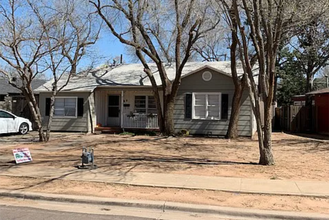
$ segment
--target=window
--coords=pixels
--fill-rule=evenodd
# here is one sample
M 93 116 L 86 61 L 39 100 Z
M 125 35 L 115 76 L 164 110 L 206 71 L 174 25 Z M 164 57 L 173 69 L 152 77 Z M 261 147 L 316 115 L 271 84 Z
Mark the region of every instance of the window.
M 0 101 L 5 101 L 5 95 L 0 95 Z
M 221 93 L 193 93 L 192 100 L 192 119 L 196 119 L 218 120 L 221 119 Z
M 0 111 L 0 118 L 14 118 L 14 116 L 6 112 L 2 111 Z
M 136 113 L 149 114 L 157 114 L 157 111 L 156 104 L 155 100 L 153 96 L 135 96 L 135 111 Z
M 154 96 L 148 96 L 148 103 L 147 107 L 148 105 L 147 112 L 148 114 L 152 113 L 153 114 L 157 114 L 157 109 L 155 100 Z
M 71 117 L 76 117 L 77 115 L 77 98 L 75 97 L 66 97 L 64 98 L 55 98 L 54 112 L 54 116 Z

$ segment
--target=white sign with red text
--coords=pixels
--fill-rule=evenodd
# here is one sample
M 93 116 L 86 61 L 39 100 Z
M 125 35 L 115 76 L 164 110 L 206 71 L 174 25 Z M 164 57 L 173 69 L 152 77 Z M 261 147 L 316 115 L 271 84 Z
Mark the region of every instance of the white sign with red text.
M 18 149 L 13 149 L 13 152 L 15 160 L 17 164 L 27 162 L 31 162 L 32 160 L 31 154 L 28 148 L 16 148 Z

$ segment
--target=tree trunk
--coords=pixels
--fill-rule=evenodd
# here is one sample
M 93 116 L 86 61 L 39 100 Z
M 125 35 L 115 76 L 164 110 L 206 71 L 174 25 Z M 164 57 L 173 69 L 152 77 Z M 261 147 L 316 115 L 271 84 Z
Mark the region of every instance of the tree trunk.
M 34 95 L 32 91 L 32 89 L 26 88 L 24 89 L 22 89 L 22 91 L 28 103 L 34 121 L 37 126 L 37 128 L 39 136 L 39 141 L 41 142 L 45 141 L 45 137 L 44 135 L 42 123 L 42 119 L 39 107 Z
M 264 112 L 264 127 L 262 133 L 262 143 L 260 149 L 260 155 L 259 164 L 264 165 L 273 165 L 275 164 L 274 159 L 272 152 L 272 142 L 271 138 L 272 130 L 272 113 L 271 102 L 266 104 L 265 103 Z
M 264 127 L 264 133 L 263 146 L 261 152 L 260 150 L 260 155 L 259 164 L 262 165 L 273 165 L 275 164 L 273 155 L 272 150 L 271 130 L 271 128 L 268 129 L 268 127 Z
M 306 127 L 310 129 L 309 131 L 312 131 L 313 125 L 312 127 L 313 122 L 312 115 L 312 97 L 310 95 L 306 95 L 305 98 L 305 106 L 309 109 L 306 120 Z M 310 70 L 308 70 L 307 74 L 306 93 L 313 91 L 313 80 L 314 76 L 312 74 Z
M 264 121 L 264 129 L 262 126 L 261 105 L 262 104 L 260 99 L 257 94 L 256 96 L 253 92 L 250 86 L 248 86 L 249 90 L 249 95 L 251 102 L 256 121 L 258 139 L 260 156 L 259 163 L 261 165 L 273 165 L 275 164 L 274 159 L 272 152 L 271 131 L 272 133 L 271 126 L 272 123 L 271 118 L 271 108 L 266 107 L 272 105 L 268 105 L 264 107 L 265 120 Z
M 243 93 L 243 88 L 240 84 L 240 86 L 235 86 L 235 91 L 233 96 L 232 107 L 229 124 L 228 130 L 226 136 L 226 138 L 230 139 L 234 139 L 238 138 L 239 134 L 238 133 L 238 123 L 241 106 L 242 97 Z
M 314 74 L 313 76 L 312 71 L 308 71 L 308 73 L 306 75 L 306 79 L 307 83 L 306 84 L 306 93 L 313 91 L 313 84 Z
M 238 133 L 238 124 L 240 112 L 242 96 L 244 88 L 244 84 L 245 80 L 244 77 L 241 79 L 239 79 L 237 71 L 236 54 L 236 52 L 238 44 L 238 39 L 236 33 L 238 25 L 236 19 L 232 19 L 232 27 L 233 25 L 232 34 L 232 42 L 230 48 L 231 70 L 232 74 L 232 78 L 234 85 L 235 90 L 234 92 L 232 104 L 232 108 L 230 117 L 229 126 L 226 134 L 226 138 L 230 139 L 234 139 L 238 138 L 239 134 Z
M 50 109 L 47 125 L 47 127 L 45 141 L 48 142 L 50 138 L 50 134 L 52 121 L 54 112 L 55 96 L 56 95 L 52 95 L 50 99 Z
M 160 109 L 160 112 L 158 109 L 158 123 L 159 129 L 161 134 L 164 134 L 165 133 L 165 129 L 164 120 L 163 113 Z
M 74 61 L 72 64 L 71 62 L 71 66 L 70 75 L 76 75 L 77 71 L 77 65 Z
M 164 134 L 168 136 L 171 136 L 175 134 L 174 125 L 174 117 L 173 119 L 174 111 L 174 107 L 175 101 L 174 103 L 174 98 L 168 97 L 168 95 L 165 99 L 164 104 Z

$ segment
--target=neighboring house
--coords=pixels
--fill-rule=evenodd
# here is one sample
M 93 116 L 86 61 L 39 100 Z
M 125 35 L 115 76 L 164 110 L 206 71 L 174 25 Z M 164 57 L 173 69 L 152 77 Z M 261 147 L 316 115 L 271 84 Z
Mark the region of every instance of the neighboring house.
M 293 101 L 293 105 L 296 106 L 305 106 L 306 100 L 306 96 L 304 95 L 296 95 L 292 97 L 291 100 Z
M 66 131 L 94 132 L 96 127 L 118 127 L 122 129 L 158 129 L 157 112 L 150 81 L 144 72 L 142 64 L 130 64 L 113 67 L 104 67 L 85 73 L 81 73 L 73 77 L 68 84 L 56 98 L 54 117 L 51 130 Z M 231 106 L 234 90 L 234 85 L 230 73 L 230 62 L 195 62 L 187 63 L 183 70 L 181 84 L 176 98 L 174 114 L 175 131 L 188 130 L 190 134 L 214 135 L 225 135 L 228 128 Z M 241 136 L 252 136 L 256 129 L 255 122 L 247 90 L 243 97 L 238 129 Z M 40 108 L 45 124 L 49 113 L 51 80 L 36 90 L 40 93 Z M 167 64 L 165 68 L 170 79 L 174 78 L 176 66 Z M 154 63 L 149 65 L 153 72 L 158 85 L 162 85 Z
M 329 135 L 329 88 L 319 90 L 315 91 L 305 94 L 313 96 L 314 103 L 315 109 L 315 128 L 317 133 Z
M 3 109 L 9 111 L 18 116 L 24 117 L 30 119 L 32 122 L 32 115 L 31 115 L 29 107 L 25 98 L 21 93 L 22 92 L 18 89 L 9 84 L 7 79 L 1 78 L 0 79 L 0 109 Z M 42 85 L 48 81 L 44 79 L 34 79 L 32 82 L 32 89 L 34 90 Z M 38 95 L 39 94 L 35 93 L 36 98 L 38 99 Z M 17 84 L 21 81 L 17 80 Z

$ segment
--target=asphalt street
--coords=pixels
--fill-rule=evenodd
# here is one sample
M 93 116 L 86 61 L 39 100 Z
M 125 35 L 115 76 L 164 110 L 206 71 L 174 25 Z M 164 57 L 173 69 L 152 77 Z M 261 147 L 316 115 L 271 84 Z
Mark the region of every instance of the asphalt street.
M 97 220 L 173 220 L 205 220 L 203 219 L 212 220 L 225 220 L 232 219 L 241 220 L 250 219 L 252 218 L 226 216 L 224 215 L 191 212 L 187 211 L 162 210 L 160 209 L 132 207 L 126 206 L 102 205 L 97 205 L 82 203 L 72 203 L 48 201 L 8 198 L 0 198 L 0 220 Z
M 31 208 L 22 207 L 8 206 L 0 206 L 0 220 L 57 220 L 152 220 L 149 218 L 145 218 L 125 216 L 116 216 L 102 215 L 88 214 L 69 212 L 56 211 L 46 210 Z

